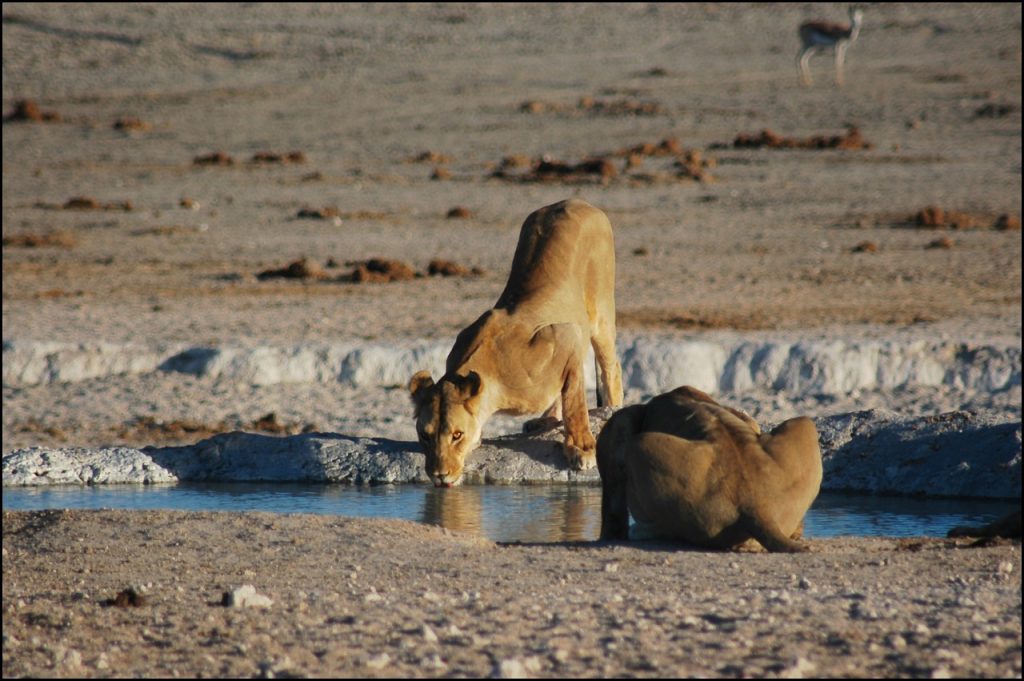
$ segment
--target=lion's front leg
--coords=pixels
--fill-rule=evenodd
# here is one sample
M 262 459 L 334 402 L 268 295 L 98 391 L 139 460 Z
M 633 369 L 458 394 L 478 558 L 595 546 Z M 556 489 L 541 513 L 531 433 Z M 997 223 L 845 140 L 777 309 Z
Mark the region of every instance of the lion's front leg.
M 575 470 L 586 470 L 596 466 L 596 440 L 591 432 L 584 385 L 584 375 L 580 353 L 574 353 L 568 364 L 562 389 L 562 412 L 565 430 L 564 452 L 570 466 Z

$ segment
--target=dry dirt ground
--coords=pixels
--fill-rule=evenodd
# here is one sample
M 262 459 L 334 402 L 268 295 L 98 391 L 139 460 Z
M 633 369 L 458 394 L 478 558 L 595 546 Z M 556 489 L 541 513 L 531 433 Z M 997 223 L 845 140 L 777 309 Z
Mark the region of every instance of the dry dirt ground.
M 809 17 L 843 20 L 846 5 L 238 5 L 3 4 L 3 114 L 28 97 L 61 120 L 3 123 L 3 339 L 249 345 L 364 339 L 450 338 L 498 298 L 522 221 L 534 208 L 575 195 L 606 210 L 616 230 L 618 326 L 625 332 L 765 331 L 1021 340 L 1021 5 L 868 5 L 862 35 L 848 53 L 846 87 L 834 87 L 828 55 L 813 59 L 814 87 L 798 88 L 796 26 Z M 1021 675 L 1020 545 L 965 550 L 927 540 L 915 552 L 892 540 L 835 540 L 799 557 L 583 545 L 506 547 L 409 524 L 319 518 L 116 513 L 4 514 L 4 675 L 515 675 Z M 209 386 L 180 375 L 150 375 L 26 389 L 4 388 L 3 443 L 146 444 L 153 431 L 133 431 L 138 416 L 174 419 Z M 327 402 L 320 387 L 289 392 L 287 422 L 319 421 L 319 405 L 359 415 L 368 431 L 409 415 L 378 411 L 405 401 L 339 392 Z M 374 283 L 342 281 L 360 260 L 400 259 L 422 273 L 436 257 L 484 270 L 483 275 Z M 795 138 L 839 135 L 857 125 L 868 149 L 750 149 L 731 146 L 736 135 L 766 129 Z M 220 410 L 250 424 L 266 413 L 266 392 L 234 385 L 213 396 Z M 270 611 L 223 609 L 219 592 L 248 582 L 275 601 Z M 549 177 L 529 171 L 544 156 L 570 165 L 603 154 L 605 174 Z M 151 584 L 145 607 L 125 609 L 98 604 L 127 586 Z M 304 256 L 321 277 L 258 279 Z M 966 214 L 923 228 L 915 216 L 928 205 Z M 233 164 L 196 163 L 218 151 Z M 900 407 L 920 412 L 930 397 Z
M 967 549 L 970 540 L 908 539 L 834 539 L 813 542 L 813 552 L 799 555 L 691 551 L 668 545 L 576 543 L 503 546 L 475 537 L 408 522 L 301 515 L 96 511 L 3 513 L 3 676 L 316 676 L 329 677 L 692 676 L 1019 677 L 1021 673 L 1020 542 Z M 224 607 L 222 594 L 248 584 L 273 602 L 267 607 Z M 107 603 L 129 588 L 145 600 L 139 605 Z
M 834 87 L 829 55 L 813 59 L 814 87 L 797 87 L 795 26 L 810 16 L 842 19 L 843 7 L 714 5 L 305 6 L 71 5 L 6 3 L 3 15 L 3 112 L 28 97 L 60 121 L 3 123 L 3 339 L 207 345 L 284 345 L 345 340 L 450 339 L 498 298 L 524 216 L 539 206 L 575 195 L 606 210 L 616 229 L 618 326 L 623 333 L 784 333 L 1021 342 L 1021 233 L 993 227 L 1003 215 L 1019 219 L 1021 206 L 1020 7 L 1009 5 L 884 5 L 867 10 L 865 28 L 849 54 L 845 88 Z M 162 374 L 97 379 L 68 385 L 4 389 L 3 447 L 189 442 L 222 423 L 236 429 L 274 412 L 284 421 L 346 432 L 413 437 L 404 397 L 311 385 L 265 390 Z M 402 261 L 424 274 L 435 257 L 484 270 L 479 276 L 432 276 L 384 284 L 343 282 L 358 261 L 376 257 Z M 843 134 L 846 125 L 857 125 L 871 149 L 736 149 L 734 138 L 766 129 L 798 139 Z M 497 178 L 503 159 L 536 164 L 544 156 L 570 164 L 604 153 L 615 175 L 549 177 L 512 164 Z M 913 412 L 960 408 L 961 395 L 937 400 L 910 395 L 892 407 Z M 969 215 L 934 227 L 918 227 L 915 215 L 928 205 Z M 256 278 L 304 257 L 321 278 Z M 773 420 L 828 406 L 813 403 L 767 413 Z M 216 151 L 234 159 L 231 165 L 196 164 Z M 139 429 L 140 418 L 169 426 Z M 609 154 L 648 145 L 631 157 Z M 885 406 L 884 394 L 865 406 Z

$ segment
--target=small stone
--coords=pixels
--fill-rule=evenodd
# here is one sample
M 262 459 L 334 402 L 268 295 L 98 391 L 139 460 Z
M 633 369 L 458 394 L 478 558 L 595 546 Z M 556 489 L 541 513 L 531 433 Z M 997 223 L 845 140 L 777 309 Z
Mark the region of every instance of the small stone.
M 74 649 L 70 649 L 65 652 L 61 661 L 62 665 L 67 667 L 74 668 L 80 667 L 82 659 L 80 652 Z
M 537 673 L 542 668 L 539 659 L 535 657 L 531 657 L 524 660 L 513 658 L 503 660 L 497 665 L 491 676 L 495 678 L 529 678 L 530 673 Z
M 365 663 L 365 666 L 371 669 L 377 670 L 382 669 L 390 663 L 391 659 L 387 653 L 379 653 L 381 654 L 374 655 L 368 658 Z
M 222 604 L 226 607 L 245 608 L 243 607 L 268 608 L 274 603 L 269 597 L 257 593 L 255 587 L 250 584 L 246 584 L 230 592 L 224 592 L 222 599 Z
M 1012 574 L 1014 570 L 1014 566 L 1012 562 L 1008 561 L 1001 561 L 998 566 L 998 573 L 1008 575 Z
M 888 645 L 894 649 L 900 651 L 906 649 L 907 643 L 903 636 L 896 634 L 891 634 L 887 639 Z
M 604 565 L 604 571 L 608 573 L 613 573 L 617 572 L 619 567 L 618 563 L 611 562 Z
M 421 629 L 421 633 L 425 641 L 429 643 L 437 643 L 439 639 L 433 629 L 427 624 L 423 624 Z
M 813 675 L 817 665 L 803 657 L 798 657 L 778 673 L 780 678 L 792 678 L 796 679 L 807 678 Z
M 439 655 L 435 653 L 424 658 L 421 662 L 421 666 L 427 669 L 440 670 L 447 668 L 447 665 Z

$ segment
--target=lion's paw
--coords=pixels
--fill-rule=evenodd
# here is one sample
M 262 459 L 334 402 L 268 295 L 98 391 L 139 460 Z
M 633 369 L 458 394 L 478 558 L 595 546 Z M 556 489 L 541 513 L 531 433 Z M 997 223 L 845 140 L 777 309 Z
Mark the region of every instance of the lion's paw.
M 584 450 L 571 445 L 564 446 L 564 452 L 571 469 L 578 471 L 588 470 L 596 466 L 596 453 L 595 449 Z

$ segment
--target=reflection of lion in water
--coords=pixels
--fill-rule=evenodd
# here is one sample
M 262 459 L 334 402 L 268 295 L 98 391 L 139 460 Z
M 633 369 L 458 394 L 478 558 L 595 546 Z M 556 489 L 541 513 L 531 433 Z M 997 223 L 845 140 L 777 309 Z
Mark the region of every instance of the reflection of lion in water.
M 453 486 L 461 481 L 465 458 L 480 442 L 483 424 L 494 413 L 540 414 L 553 419 L 564 418 L 564 453 L 574 469 L 592 468 L 595 461 L 595 439 L 590 431 L 583 372 L 588 343 L 593 347 L 598 365 L 598 404 L 616 406 L 622 403 L 621 369 L 615 354 L 614 247 L 611 225 L 603 212 L 584 202 L 573 198 L 534 211 L 523 224 L 506 287 L 494 307 L 459 334 L 446 362 L 446 373 L 436 383 L 427 371 L 417 372 L 410 381 L 418 435 L 426 454 L 426 472 L 438 486 Z
M 807 549 L 793 538 L 801 534 L 803 517 L 818 493 L 822 477 L 822 464 L 816 428 L 811 420 L 804 417 L 788 420 L 766 435 L 748 415 L 720 405 L 704 393 L 686 385 L 652 399 L 649 403 L 622 408 L 607 423 L 598 437 L 597 458 L 603 486 L 601 539 L 627 539 L 629 513 L 641 525 L 649 525 L 656 535 L 681 539 L 694 544 L 713 547 L 734 547 L 752 537 L 770 551 L 799 551 Z

